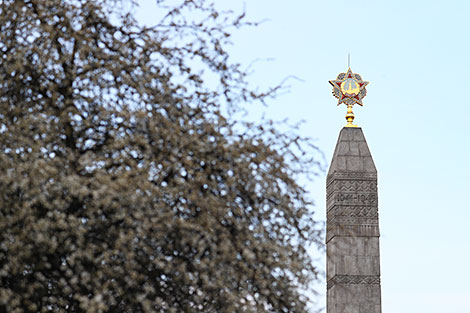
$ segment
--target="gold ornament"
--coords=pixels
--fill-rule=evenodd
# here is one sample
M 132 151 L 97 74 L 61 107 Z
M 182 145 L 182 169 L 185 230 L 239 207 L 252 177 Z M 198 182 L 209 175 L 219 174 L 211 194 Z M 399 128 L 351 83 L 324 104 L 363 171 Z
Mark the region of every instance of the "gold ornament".
M 333 94 L 338 100 L 338 106 L 342 103 L 347 104 L 347 112 L 346 117 L 347 123 L 346 127 L 357 127 L 359 126 L 352 124 L 355 117 L 352 109 L 355 104 L 363 105 L 362 100 L 366 95 L 367 91 L 365 87 L 370 83 L 366 81 L 363 81 L 360 75 L 352 72 L 350 67 L 346 73 L 341 73 L 338 75 L 336 80 L 330 80 L 329 82 L 333 87 Z

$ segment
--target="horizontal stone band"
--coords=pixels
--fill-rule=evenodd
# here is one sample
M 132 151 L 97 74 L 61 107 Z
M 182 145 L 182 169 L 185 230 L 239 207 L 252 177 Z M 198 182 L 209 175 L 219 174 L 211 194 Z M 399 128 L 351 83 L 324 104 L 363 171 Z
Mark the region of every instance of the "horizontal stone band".
M 378 275 L 336 275 L 329 280 L 328 279 L 327 285 L 327 289 L 329 289 L 338 284 L 343 285 L 380 285 L 380 276 Z
M 329 174 L 327 177 L 327 185 L 336 179 L 341 179 L 348 180 L 352 179 L 369 180 L 377 180 L 377 175 L 376 173 L 356 172 L 334 172 L 333 174 Z
M 336 236 L 355 237 L 380 237 L 380 234 L 378 225 L 332 225 L 327 222 L 327 235 L 326 242 L 328 243 L 332 238 Z

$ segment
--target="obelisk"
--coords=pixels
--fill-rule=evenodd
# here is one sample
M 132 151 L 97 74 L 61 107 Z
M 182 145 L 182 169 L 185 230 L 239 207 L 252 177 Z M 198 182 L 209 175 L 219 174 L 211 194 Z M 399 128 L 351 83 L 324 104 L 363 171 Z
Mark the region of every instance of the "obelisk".
M 333 86 L 333 93 L 339 100 L 338 104 L 345 103 L 348 107 L 346 118 L 348 124 L 341 130 L 333 156 L 327 177 L 327 233 L 326 237 L 327 253 L 327 313 L 381 313 L 380 258 L 379 241 L 378 205 L 377 182 L 377 171 L 361 128 L 353 124 L 354 116 L 352 112 L 352 105 L 357 104 L 362 105 L 362 99 L 366 94 L 365 87 L 367 83 L 349 69 L 347 73 L 341 73 L 335 81 L 329 81 Z

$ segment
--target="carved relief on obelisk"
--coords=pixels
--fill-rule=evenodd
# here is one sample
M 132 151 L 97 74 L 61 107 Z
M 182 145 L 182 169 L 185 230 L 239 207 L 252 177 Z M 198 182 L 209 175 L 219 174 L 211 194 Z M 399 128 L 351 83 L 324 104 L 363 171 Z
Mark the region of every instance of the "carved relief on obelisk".
M 377 172 L 361 128 L 352 124 L 352 119 L 347 117 L 348 125 L 341 130 L 327 177 L 327 233 L 326 237 L 327 253 L 327 313 L 381 313 L 380 259 L 379 246 L 378 200 L 377 187 Z M 356 76 L 349 72 L 341 78 L 347 79 Z M 348 108 L 348 114 L 352 107 L 347 102 Z

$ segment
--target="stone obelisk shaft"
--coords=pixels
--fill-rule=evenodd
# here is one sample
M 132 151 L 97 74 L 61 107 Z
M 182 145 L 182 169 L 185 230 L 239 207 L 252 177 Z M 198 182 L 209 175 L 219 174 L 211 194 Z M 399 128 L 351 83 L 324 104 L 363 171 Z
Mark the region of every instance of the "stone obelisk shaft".
M 327 313 L 381 313 L 380 259 L 379 246 L 378 202 L 377 185 L 377 172 L 361 128 L 346 127 L 341 130 L 327 178 L 327 234 L 326 238 L 327 250 Z

